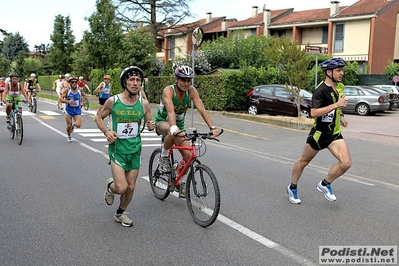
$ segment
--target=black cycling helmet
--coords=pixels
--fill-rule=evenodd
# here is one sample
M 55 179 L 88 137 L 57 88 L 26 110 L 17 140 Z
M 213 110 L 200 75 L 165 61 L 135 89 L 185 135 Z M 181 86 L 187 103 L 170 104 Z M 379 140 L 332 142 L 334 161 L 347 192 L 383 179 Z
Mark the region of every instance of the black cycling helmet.
M 194 76 L 194 72 L 192 68 L 188 66 L 182 65 L 184 66 L 178 66 L 175 70 L 175 76 L 178 78 L 193 78 Z
M 320 66 L 324 72 L 328 70 L 332 70 L 336 68 L 341 68 L 346 66 L 347 64 L 343 59 L 336 57 L 338 58 L 332 58 L 325 61 L 320 64 Z
M 10 78 L 14 77 L 18 77 L 19 79 L 19 75 L 15 72 L 11 73 L 9 76 Z
M 135 66 L 129 66 L 122 70 L 120 77 L 120 79 L 121 85 L 124 90 L 126 90 L 126 81 L 132 76 L 139 76 L 143 82 L 144 78 L 144 76 L 143 72 L 139 67 Z

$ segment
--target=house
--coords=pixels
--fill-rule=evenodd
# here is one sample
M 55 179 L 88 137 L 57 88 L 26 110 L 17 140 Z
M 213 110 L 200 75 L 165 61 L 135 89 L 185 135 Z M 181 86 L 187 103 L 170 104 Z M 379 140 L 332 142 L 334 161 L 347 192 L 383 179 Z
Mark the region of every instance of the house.
M 360 0 L 352 5 L 340 7 L 338 1 L 332 1 L 329 8 L 309 10 L 295 12 L 293 8 L 278 10 L 269 10 L 264 6 L 262 12 L 258 12 L 258 6 L 252 6 L 252 15 L 247 19 L 240 21 L 223 17 L 212 19 L 211 13 L 207 13 L 207 18 L 191 24 L 203 28 L 205 40 L 210 40 L 217 36 L 228 36 L 236 30 L 242 30 L 246 36 L 257 35 L 286 36 L 299 43 L 303 49 L 306 46 L 316 46 L 325 48 L 324 50 L 333 56 L 342 58 L 347 61 L 358 61 L 360 71 L 367 70 L 371 74 L 381 74 L 389 61 L 399 62 L 399 0 Z M 161 59 L 167 61 L 175 56 L 184 56 L 192 51 L 192 43 L 190 31 L 172 32 L 163 35 L 162 47 L 167 48 L 157 55 Z

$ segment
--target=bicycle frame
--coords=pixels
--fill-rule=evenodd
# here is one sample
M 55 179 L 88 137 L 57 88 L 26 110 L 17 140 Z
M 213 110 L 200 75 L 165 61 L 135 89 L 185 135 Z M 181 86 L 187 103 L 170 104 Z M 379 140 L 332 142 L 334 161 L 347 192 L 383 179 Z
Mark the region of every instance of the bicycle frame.
M 195 160 L 197 157 L 196 151 L 195 144 L 192 140 L 190 146 L 174 145 L 176 144 L 172 145 L 169 151 L 171 162 L 175 161 L 174 160 L 174 156 L 173 151 L 176 150 L 187 150 L 191 152 L 191 154 L 188 161 L 185 164 L 183 168 L 178 175 L 176 175 L 174 182 L 174 186 L 177 186 L 179 182 L 179 181 L 184 175 L 190 166 Z

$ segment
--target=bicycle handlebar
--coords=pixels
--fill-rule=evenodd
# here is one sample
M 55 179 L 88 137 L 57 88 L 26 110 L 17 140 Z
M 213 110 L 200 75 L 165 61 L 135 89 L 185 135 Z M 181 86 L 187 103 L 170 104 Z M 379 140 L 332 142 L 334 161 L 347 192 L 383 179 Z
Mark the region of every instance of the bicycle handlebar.
M 188 133 L 183 130 L 180 131 L 175 133 L 174 136 L 176 136 L 183 132 L 185 133 L 185 139 L 182 140 L 182 142 L 185 141 L 190 141 L 190 140 L 194 142 L 198 139 L 196 138 L 209 139 L 214 140 L 219 142 L 221 140 L 219 140 L 213 136 L 213 132 L 209 132 L 203 133 L 199 132 L 195 129 L 194 131 L 193 129 L 193 133 Z M 220 132 L 219 137 L 224 131 L 225 130 L 221 129 L 220 128 Z

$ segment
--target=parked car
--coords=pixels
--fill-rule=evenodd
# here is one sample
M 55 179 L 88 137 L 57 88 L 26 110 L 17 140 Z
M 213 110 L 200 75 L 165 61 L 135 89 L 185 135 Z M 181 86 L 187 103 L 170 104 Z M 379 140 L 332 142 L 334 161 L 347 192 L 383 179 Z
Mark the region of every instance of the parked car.
M 371 113 L 382 112 L 387 111 L 390 105 L 387 93 L 380 92 L 373 88 L 368 86 L 356 86 L 346 85 L 344 89 L 343 93 L 348 100 L 347 106 L 341 108 L 344 113 L 356 113 L 363 116 Z
M 373 85 L 374 88 L 377 88 L 386 91 L 389 95 L 390 107 L 389 109 L 395 108 L 399 107 L 399 98 L 398 100 L 399 89 L 397 86 L 393 85 Z
M 294 97 L 292 92 L 287 91 L 286 85 L 278 84 L 270 84 L 268 85 L 263 85 L 257 86 L 250 90 L 248 94 L 248 102 L 247 109 L 249 114 L 253 114 L 266 113 L 275 115 L 294 116 L 298 116 L 297 108 Z M 301 110 L 300 117 L 310 118 L 310 112 L 312 96 L 312 93 L 308 92 L 304 90 L 300 90 L 300 94 L 303 98 L 300 106 Z

